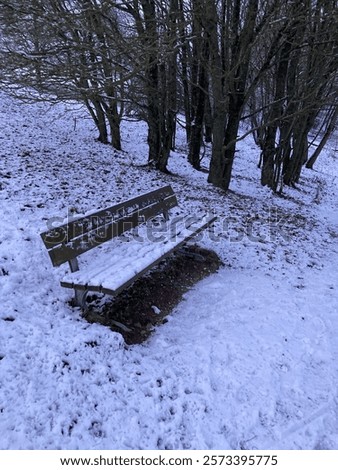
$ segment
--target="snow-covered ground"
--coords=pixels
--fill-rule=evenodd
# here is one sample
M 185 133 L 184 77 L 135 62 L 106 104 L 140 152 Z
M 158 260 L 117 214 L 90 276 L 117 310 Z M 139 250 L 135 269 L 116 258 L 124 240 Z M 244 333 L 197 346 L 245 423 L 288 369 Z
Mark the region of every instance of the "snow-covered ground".
M 0 174 L 1 224 L 0 241 L 0 449 L 338 449 L 338 260 L 338 162 L 332 143 L 320 157 L 315 171 L 305 170 L 298 190 L 287 188 L 282 199 L 259 185 L 258 150 L 249 138 L 240 144 L 231 191 L 226 195 L 206 182 L 207 174 L 195 172 L 187 165 L 182 130 L 178 131 L 178 146 L 170 161 L 171 176 L 159 174 L 145 166 L 147 149 L 144 123 L 125 123 L 123 129 L 124 152 L 117 153 L 93 140 L 96 134 L 89 119 L 81 119 L 81 110 L 71 106 L 24 105 L 1 95 Z M 53 268 L 39 235 L 45 229 L 48 219 L 97 209 L 166 184 L 171 184 L 177 193 L 181 212 L 214 211 L 219 216 L 213 238 L 205 234 L 199 244 L 216 252 L 225 264 L 218 272 L 193 287 L 172 313 L 167 323 L 157 329 L 145 344 L 126 347 L 121 336 L 100 325 L 89 324 L 81 318 L 80 311 L 69 306 L 71 291 L 60 287 L 59 280 L 67 267 Z

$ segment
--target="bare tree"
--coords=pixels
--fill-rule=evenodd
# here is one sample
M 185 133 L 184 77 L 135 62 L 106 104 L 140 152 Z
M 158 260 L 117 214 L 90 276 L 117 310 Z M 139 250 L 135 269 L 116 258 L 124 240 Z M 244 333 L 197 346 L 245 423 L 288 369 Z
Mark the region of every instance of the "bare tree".
M 0 0 L 1 13 L 0 22 L 3 35 L 0 52 L 1 70 L 0 81 L 2 87 L 6 86 L 22 98 L 57 100 L 71 99 L 83 102 L 87 107 L 99 131 L 99 140 L 104 143 L 108 142 L 107 124 L 110 129 L 112 144 L 117 149 L 121 149 L 120 129 L 121 111 L 120 90 L 122 86 L 124 71 L 117 59 L 116 40 L 121 36 L 116 16 L 108 2 L 97 2 L 93 0 L 75 0 L 71 2 L 63 0 L 35 0 L 28 4 L 21 0 L 4 1 Z
M 267 9 L 260 12 L 258 0 L 249 0 L 245 3 L 238 0 L 231 2 L 223 0 L 221 9 L 217 10 L 215 2 L 208 2 L 206 26 L 210 40 L 211 58 L 211 78 L 213 93 L 214 112 L 213 135 L 213 146 L 209 177 L 208 181 L 225 190 L 229 188 L 236 149 L 239 127 L 244 107 L 252 91 L 252 86 L 248 80 L 250 63 L 255 44 L 260 36 L 264 31 L 271 14 L 275 7 L 275 3 L 264 5 Z M 261 68 L 256 72 L 256 76 L 253 82 L 257 83 L 259 76 L 265 72 L 267 64 L 263 63 Z M 227 27 L 221 27 L 222 35 L 219 40 L 220 10 L 222 14 L 222 21 L 227 23 Z
M 285 12 L 289 18 L 284 27 L 283 33 L 279 41 L 280 45 L 274 68 L 274 73 L 269 76 L 273 85 L 269 87 L 275 90 L 271 104 L 265 103 L 264 121 L 264 136 L 262 144 L 262 154 L 263 160 L 261 181 L 263 185 L 267 185 L 275 191 L 281 191 L 284 184 L 293 185 L 299 181 L 301 170 L 308 158 L 308 135 L 315 123 L 316 118 L 332 99 L 335 103 L 337 99 L 332 90 L 336 74 L 336 60 L 333 53 L 336 31 L 334 27 L 334 18 L 331 2 L 322 1 L 314 2 L 310 0 L 291 4 Z

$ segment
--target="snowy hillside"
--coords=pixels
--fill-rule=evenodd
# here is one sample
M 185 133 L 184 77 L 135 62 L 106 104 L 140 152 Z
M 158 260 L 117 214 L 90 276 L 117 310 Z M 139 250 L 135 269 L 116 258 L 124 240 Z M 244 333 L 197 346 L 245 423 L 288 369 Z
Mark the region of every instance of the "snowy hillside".
M 95 132 L 89 119 L 81 119 L 81 109 L 70 106 L 24 105 L 1 95 L 0 174 L 1 224 L 0 235 L 0 449 L 338 449 L 338 284 L 338 186 L 338 160 L 331 145 L 320 157 L 314 171 L 304 170 L 298 190 L 286 188 L 284 197 L 278 197 L 260 186 L 257 165 L 259 152 L 250 138 L 240 143 L 230 192 L 226 194 L 207 184 L 207 174 L 193 171 L 186 162 L 183 130 L 179 128 L 177 151 L 172 155 L 169 166 L 174 175 L 159 174 L 146 166 L 146 126 L 141 123 L 125 123 L 123 129 L 124 151 L 119 153 L 95 141 Z M 214 211 L 218 216 L 213 239 L 205 235 L 200 246 L 216 251 L 225 266 L 193 287 L 161 327 L 142 345 L 127 346 L 120 335 L 99 324 L 89 324 L 81 317 L 80 310 L 69 307 L 72 292 L 59 286 L 59 279 L 68 267 L 53 268 L 40 238 L 49 219 L 101 208 L 169 183 L 177 193 L 181 212 Z

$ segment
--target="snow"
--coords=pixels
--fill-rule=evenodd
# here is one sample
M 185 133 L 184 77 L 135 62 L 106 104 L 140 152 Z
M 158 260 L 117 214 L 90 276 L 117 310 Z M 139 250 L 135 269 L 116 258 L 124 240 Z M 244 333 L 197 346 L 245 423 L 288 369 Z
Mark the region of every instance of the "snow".
M 97 252 L 91 252 L 89 263 L 82 265 L 80 270 L 66 275 L 61 282 L 64 287 L 73 287 L 88 286 L 88 291 L 92 290 L 112 294 L 116 294 L 122 286 L 126 285 L 136 275 L 144 271 L 151 265 L 181 245 L 199 231 L 208 226 L 215 218 L 206 216 L 197 220 L 189 216 L 181 218 L 174 218 L 168 224 L 164 222 L 161 227 L 141 226 L 136 233 L 130 235 L 129 242 L 118 244 L 113 240 L 103 251 L 102 255 L 97 256 Z M 157 234 L 152 233 L 156 227 Z
M 328 145 L 313 171 L 305 170 L 298 189 L 285 188 L 285 197 L 277 197 L 259 185 L 258 150 L 249 138 L 240 143 L 231 191 L 226 195 L 206 182 L 207 174 L 193 171 L 186 162 L 183 129 L 178 129 L 178 145 L 170 160 L 170 169 L 175 175 L 163 175 L 146 167 L 146 126 L 142 123 L 125 123 L 123 127 L 124 152 L 118 152 L 95 141 L 95 130 L 80 107 L 70 104 L 51 107 L 42 103 L 25 105 L 1 94 L 0 177 L 1 220 L 0 235 L 0 449 L 338 449 L 338 443 L 338 306 L 337 285 L 338 273 L 337 158 L 334 154 L 334 142 Z M 173 185 L 180 205 L 172 214 L 216 213 L 218 217 L 214 235 L 205 231 L 199 238 L 199 245 L 215 250 L 225 264 L 219 271 L 194 286 L 161 327 L 142 345 L 126 346 L 121 336 L 98 324 L 88 324 L 77 309 L 70 307 L 71 291 L 59 285 L 68 267 L 53 268 L 40 236 L 51 220 L 62 223 L 68 214 L 83 214 L 106 207 L 167 184 Z

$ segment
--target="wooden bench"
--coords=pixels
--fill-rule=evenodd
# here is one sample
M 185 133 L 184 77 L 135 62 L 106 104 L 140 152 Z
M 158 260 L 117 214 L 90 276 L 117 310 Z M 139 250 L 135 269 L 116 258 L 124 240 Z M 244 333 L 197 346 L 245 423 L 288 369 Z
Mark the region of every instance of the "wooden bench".
M 61 226 L 55 227 L 41 234 L 42 239 L 47 249 L 53 265 L 57 267 L 68 261 L 70 270 L 61 281 L 61 286 L 74 289 L 75 293 L 75 305 L 85 308 L 86 297 L 88 292 L 99 292 L 115 296 L 132 283 L 143 274 L 208 226 L 217 218 L 213 216 L 197 216 L 179 217 L 169 219 L 169 211 L 177 205 L 177 199 L 173 190 L 169 185 L 105 209 L 71 220 Z M 81 270 L 79 270 L 78 256 L 88 253 L 81 258 Z M 98 248 L 95 252 L 87 253 L 94 248 Z

